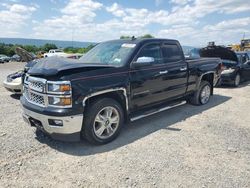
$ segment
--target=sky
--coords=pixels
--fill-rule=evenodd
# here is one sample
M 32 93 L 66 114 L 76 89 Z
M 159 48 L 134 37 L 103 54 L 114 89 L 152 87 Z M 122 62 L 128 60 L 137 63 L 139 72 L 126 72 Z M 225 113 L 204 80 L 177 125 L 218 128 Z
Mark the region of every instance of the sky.
M 250 39 L 250 0 L 168 0 L 72 0 L 0 0 L 0 37 L 10 37 L 27 38 L 78 41 L 99 42 L 118 38 L 122 35 L 139 36 L 146 34 L 150 34 L 156 37 L 172 39 L 178 39 L 183 45 L 198 46 L 204 46 L 210 41 L 214 41 L 218 44 L 228 44 L 239 43 L 243 36 Z

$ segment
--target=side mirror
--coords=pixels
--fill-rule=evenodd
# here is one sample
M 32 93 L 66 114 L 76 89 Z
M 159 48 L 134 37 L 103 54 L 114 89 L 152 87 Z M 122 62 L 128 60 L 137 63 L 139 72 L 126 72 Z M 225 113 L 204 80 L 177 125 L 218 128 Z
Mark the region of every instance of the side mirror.
M 153 57 L 140 57 L 134 62 L 132 63 L 133 67 L 139 67 L 151 65 L 155 61 Z

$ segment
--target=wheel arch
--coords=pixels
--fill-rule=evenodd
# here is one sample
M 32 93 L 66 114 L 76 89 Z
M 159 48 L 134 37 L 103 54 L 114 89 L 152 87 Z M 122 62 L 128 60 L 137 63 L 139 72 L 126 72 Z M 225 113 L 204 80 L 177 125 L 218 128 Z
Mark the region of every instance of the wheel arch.
M 83 98 L 82 104 L 84 108 L 88 108 L 89 105 L 93 102 L 101 98 L 111 98 L 115 100 L 120 104 L 122 108 L 124 113 L 124 117 L 127 117 L 128 113 L 128 101 L 127 92 L 125 88 L 111 88 L 113 89 L 108 89 L 100 91 L 95 92 L 88 95 Z
M 197 87 L 198 89 L 202 81 L 206 81 L 210 83 L 211 87 L 211 95 L 213 95 L 214 85 L 214 81 L 215 73 L 212 71 L 205 73 L 200 76 L 199 83 Z

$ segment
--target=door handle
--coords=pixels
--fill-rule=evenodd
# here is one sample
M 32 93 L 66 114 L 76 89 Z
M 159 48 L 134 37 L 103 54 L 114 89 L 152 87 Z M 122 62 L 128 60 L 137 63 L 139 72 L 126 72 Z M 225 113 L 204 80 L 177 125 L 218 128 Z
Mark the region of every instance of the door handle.
M 181 66 L 180 71 L 186 71 L 187 69 L 187 67 L 182 67 Z
M 159 74 L 167 74 L 168 72 L 168 70 L 164 70 L 166 71 L 160 71 Z

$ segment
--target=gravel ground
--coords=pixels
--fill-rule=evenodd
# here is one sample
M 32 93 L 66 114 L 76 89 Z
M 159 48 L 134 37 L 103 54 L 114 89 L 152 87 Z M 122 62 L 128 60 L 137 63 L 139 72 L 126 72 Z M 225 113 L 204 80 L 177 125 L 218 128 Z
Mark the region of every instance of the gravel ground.
M 18 98 L 7 91 L 0 84 L 0 102 L 1 106 L 0 115 L 0 187 L 213 187 L 250 187 L 250 82 L 244 84 L 239 88 L 215 88 L 215 94 L 206 106 L 197 106 L 185 105 L 126 125 L 118 139 L 106 145 L 100 146 L 94 146 L 85 142 L 77 143 L 65 143 L 52 140 L 39 132 L 35 133 L 35 129 L 27 126 L 23 121 L 21 115 L 22 111 Z M 8 64 L 0 64 L 0 79 L 1 83 L 8 74 L 23 67 L 24 63 L 10 63 Z

